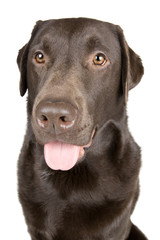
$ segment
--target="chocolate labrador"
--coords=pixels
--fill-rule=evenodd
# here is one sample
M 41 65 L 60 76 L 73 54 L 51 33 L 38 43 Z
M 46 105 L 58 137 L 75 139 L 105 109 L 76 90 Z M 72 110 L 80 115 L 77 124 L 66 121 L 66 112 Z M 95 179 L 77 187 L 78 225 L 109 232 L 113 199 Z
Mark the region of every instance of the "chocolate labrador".
M 77 18 L 79 19 L 66 19 L 42 21 L 38 21 L 32 32 L 30 40 L 19 52 L 17 60 L 21 75 L 20 84 L 20 93 L 22 97 L 28 88 L 27 110 L 28 116 L 27 130 L 18 163 L 19 198 L 22 205 L 26 221 L 32 240 L 141 240 L 147 239 L 141 231 L 131 222 L 130 218 L 136 203 L 139 193 L 139 183 L 138 179 L 141 162 L 140 149 L 132 137 L 128 129 L 126 109 L 128 91 L 138 84 L 143 74 L 143 68 L 140 57 L 130 48 L 125 40 L 122 29 L 116 25 L 91 19 Z

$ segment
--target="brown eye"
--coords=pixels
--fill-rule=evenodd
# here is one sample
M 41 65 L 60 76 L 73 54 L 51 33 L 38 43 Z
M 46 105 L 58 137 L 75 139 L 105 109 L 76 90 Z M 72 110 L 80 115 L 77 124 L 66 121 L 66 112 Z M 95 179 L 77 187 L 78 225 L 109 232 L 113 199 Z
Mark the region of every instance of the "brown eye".
M 45 63 L 45 59 L 46 61 L 44 54 L 41 52 L 37 52 L 35 56 L 35 58 L 36 62 L 40 64 Z
M 105 64 L 107 60 L 106 59 L 105 55 L 103 53 L 99 53 L 95 55 L 93 59 L 93 64 L 96 65 L 101 65 L 101 66 Z

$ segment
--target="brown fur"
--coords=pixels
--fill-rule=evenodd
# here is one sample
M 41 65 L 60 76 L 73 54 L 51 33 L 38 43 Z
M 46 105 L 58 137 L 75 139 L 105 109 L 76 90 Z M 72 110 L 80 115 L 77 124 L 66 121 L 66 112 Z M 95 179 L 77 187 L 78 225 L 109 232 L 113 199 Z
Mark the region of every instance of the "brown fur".
M 32 240 L 83 240 L 146 240 L 145 236 L 131 223 L 130 218 L 136 203 L 139 192 L 138 176 L 141 163 L 140 158 L 140 149 L 133 139 L 127 127 L 126 104 L 129 90 L 138 84 L 143 74 L 143 67 L 140 59 L 128 46 L 120 27 L 112 24 L 90 19 L 67 19 L 43 21 L 37 22 L 29 42 L 21 49 L 17 60 L 21 74 L 20 92 L 23 97 L 28 87 L 28 101 L 27 105 L 28 121 L 26 134 L 19 159 L 18 169 L 19 185 L 19 196 Z M 55 132 L 49 133 L 41 131 L 36 124 L 36 111 L 38 104 L 48 99 L 54 102 L 61 101 L 69 103 L 77 107 L 79 114 L 74 127 L 59 134 Z M 43 146 L 47 142 L 56 140 L 82 146 L 87 144 L 91 137 L 94 128 L 95 132 L 90 148 L 85 150 L 85 155 L 82 161 L 68 171 L 55 171 L 50 169 L 44 161 Z M 93 55 L 101 51 L 107 56 L 108 66 L 95 66 L 91 63 Z M 37 49 L 43 51 L 47 57 L 47 63 L 40 65 L 34 63 L 34 54 Z

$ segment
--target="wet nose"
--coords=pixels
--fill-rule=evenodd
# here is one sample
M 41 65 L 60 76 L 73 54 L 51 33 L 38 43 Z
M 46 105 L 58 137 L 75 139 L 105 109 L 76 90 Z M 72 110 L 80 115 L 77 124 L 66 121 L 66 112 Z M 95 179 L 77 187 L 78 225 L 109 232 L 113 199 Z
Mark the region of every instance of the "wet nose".
M 70 104 L 71 103 L 59 102 L 54 102 L 56 103 L 50 102 L 42 102 L 37 106 L 36 115 L 37 121 L 39 128 L 50 131 L 54 130 L 53 129 L 53 127 L 56 131 L 56 132 L 60 133 L 65 130 L 73 127 L 77 118 L 77 109 Z

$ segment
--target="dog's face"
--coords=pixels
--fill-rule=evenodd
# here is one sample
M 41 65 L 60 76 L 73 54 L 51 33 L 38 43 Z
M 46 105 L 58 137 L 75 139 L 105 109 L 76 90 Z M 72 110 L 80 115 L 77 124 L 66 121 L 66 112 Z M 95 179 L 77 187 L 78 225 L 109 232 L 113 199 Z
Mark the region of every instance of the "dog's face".
M 30 41 L 20 50 L 18 58 L 18 63 L 21 73 L 20 92 L 23 97 L 28 87 L 28 104 L 29 118 L 31 117 L 33 131 L 37 140 L 41 144 L 46 144 L 56 142 L 66 143 L 78 146 L 90 146 L 92 138 L 96 130 L 103 126 L 105 122 L 111 119 L 120 119 L 124 116 L 128 90 L 134 87 L 140 80 L 143 73 L 143 67 L 139 58 L 128 46 L 124 38 L 122 31 L 118 26 L 94 20 L 84 19 L 64 19 L 62 20 L 39 21 L 33 31 Z M 83 155 L 83 148 L 78 150 L 79 156 Z

